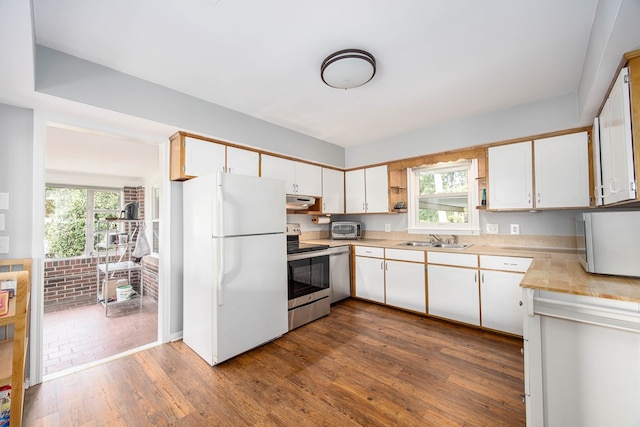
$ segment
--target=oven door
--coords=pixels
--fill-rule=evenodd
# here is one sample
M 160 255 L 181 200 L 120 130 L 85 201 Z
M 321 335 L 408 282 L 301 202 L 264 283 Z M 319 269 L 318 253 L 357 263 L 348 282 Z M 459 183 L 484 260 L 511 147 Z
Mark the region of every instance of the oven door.
M 288 298 L 290 302 L 293 300 L 321 291 L 325 291 L 329 293 L 330 274 L 329 265 L 329 255 L 327 250 L 320 251 L 312 251 L 288 255 Z

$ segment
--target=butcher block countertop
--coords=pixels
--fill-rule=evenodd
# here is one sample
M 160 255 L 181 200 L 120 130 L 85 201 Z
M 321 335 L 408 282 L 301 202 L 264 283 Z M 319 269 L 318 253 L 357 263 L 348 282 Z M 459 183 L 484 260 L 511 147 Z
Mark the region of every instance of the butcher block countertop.
M 579 262 L 578 257 L 574 250 L 568 249 L 538 248 L 529 248 L 505 246 L 472 245 L 463 250 L 428 247 L 422 247 L 400 246 L 403 241 L 380 239 L 364 239 L 356 241 L 349 240 L 315 239 L 304 242 L 340 246 L 348 245 L 361 246 L 369 246 L 400 249 L 426 251 L 430 252 L 437 251 L 483 255 L 510 256 L 532 258 L 533 262 L 521 281 L 521 287 L 549 291 L 635 302 L 640 302 L 640 278 L 634 278 L 593 274 L 587 273 Z

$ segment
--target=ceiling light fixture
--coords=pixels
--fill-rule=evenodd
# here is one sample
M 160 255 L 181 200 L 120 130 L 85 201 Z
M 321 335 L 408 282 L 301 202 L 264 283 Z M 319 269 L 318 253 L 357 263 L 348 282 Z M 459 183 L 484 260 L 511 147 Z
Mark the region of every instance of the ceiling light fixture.
M 374 56 L 365 51 L 356 49 L 346 49 L 334 53 L 330 55 L 322 62 L 321 69 L 321 77 L 324 83 L 332 87 L 342 89 L 348 89 L 357 87 L 363 85 L 372 79 L 376 72 L 376 62 Z

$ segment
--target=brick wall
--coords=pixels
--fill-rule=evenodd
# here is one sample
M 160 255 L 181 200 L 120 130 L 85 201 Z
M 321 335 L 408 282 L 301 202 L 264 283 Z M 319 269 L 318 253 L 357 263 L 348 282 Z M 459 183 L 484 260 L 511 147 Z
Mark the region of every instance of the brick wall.
M 157 302 L 158 298 L 158 281 L 159 261 L 157 257 L 151 256 L 145 256 L 142 260 L 144 275 L 143 273 L 144 295 L 151 297 Z

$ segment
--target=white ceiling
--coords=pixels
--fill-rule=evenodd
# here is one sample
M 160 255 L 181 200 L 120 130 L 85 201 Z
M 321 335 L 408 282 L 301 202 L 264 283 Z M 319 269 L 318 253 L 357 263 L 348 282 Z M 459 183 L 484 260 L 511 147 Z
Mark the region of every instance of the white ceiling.
M 455 0 L 327 0 L 320 2 L 293 0 L 34 0 L 35 37 L 37 43 L 197 97 L 347 148 L 442 123 L 480 115 L 577 91 L 598 0 Z M 319 76 L 320 63 L 328 54 L 346 48 L 365 49 L 376 57 L 378 68 L 374 79 L 365 86 L 345 91 L 324 86 Z

